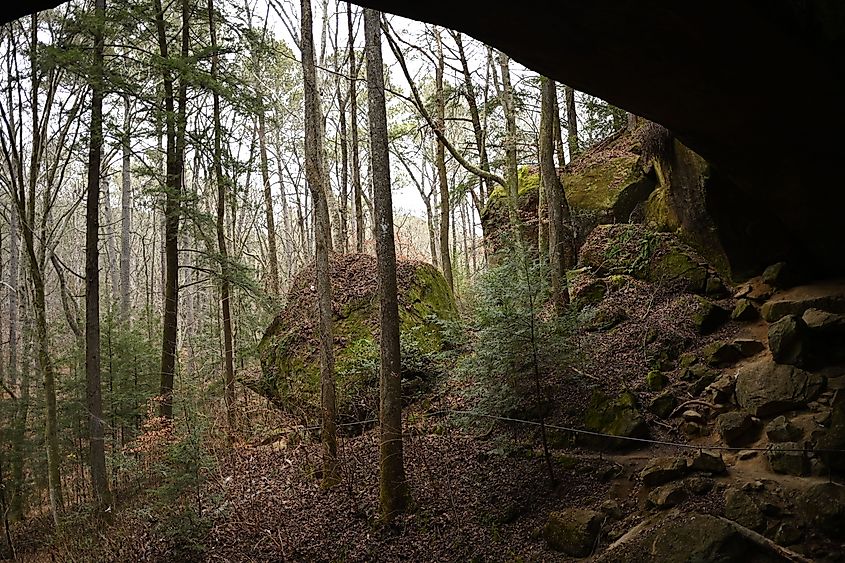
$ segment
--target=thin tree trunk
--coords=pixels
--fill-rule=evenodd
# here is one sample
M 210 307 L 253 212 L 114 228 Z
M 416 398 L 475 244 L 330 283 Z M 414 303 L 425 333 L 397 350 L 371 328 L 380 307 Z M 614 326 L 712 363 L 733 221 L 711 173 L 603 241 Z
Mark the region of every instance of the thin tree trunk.
M 316 285 L 317 289 L 320 345 L 323 465 L 323 485 L 329 487 L 339 483 L 339 464 L 337 454 L 337 446 L 335 381 L 332 325 L 332 298 L 329 261 L 331 234 L 326 203 L 326 188 L 323 184 L 325 180 L 321 150 L 322 141 L 320 124 L 321 113 L 314 58 L 311 0 L 301 0 L 301 36 L 305 107 L 305 128 L 306 174 L 312 196 L 314 211 L 316 251 Z
M 279 296 L 279 275 L 275 223 L 267 154 L 265 120 L 263 106 L 263 98 L 259 93 L 258 133 L 261 173 L 262 177 L 265 212 L 268 240 L 269 283 L 271 293 L 275 296 Z
M 357 84 L 358 67 L 356 64 L 353 22 L 353 9 L 352 4 L 348 2 L 347 19 L 348 33 L 350 82 L 349 87 L 350 109 L 350 129 L 353 195 L 356 226 L 356 252 L 363 253 L 365 234 L 362 187 L 361 182 L 358 131 Z
M 380 27 L 380 12 L 365 8 L 364 13 L 369 111 L 370 145 L 374 194 L 374 206 L 376 229 L 376 250 L 378 266 L 380 306 L 380 346 L 381 352 L 380 375 L 380 503 L 382 518 L 389 523 L 407 507 L 409 496 L 404 467 L 402 428 L 401 366 L 399 337 L 400 332 L 397 293 L 396 262 L 385 99 Z
M 129 323 L 130 299 L 131 230 L 131 177 L 130 173 L 131 155 L 131 131 L 130 102 L 127 94 L 123 97 L 124 105 L 124 128 L 122 142 L 122 178 L 121 201 L 121 244 L 120 267 L 120 310 L 121 318 L 124 323 Z
M 516 208 L 518 196 L 517 141 L 516 115 L 509 66 L 509 58 L 503 53 L 499 51 L 499 60 L 502 76 L 502 103 L 505 115 L 506 129 L 505 152 L 505 166 L 508 191 L 512 207 Z
M 577 110 L 575 100 L 575 93 L 573 88 L 568 86 L 564 86 L 564 90 L 567 122 L 567 138 L 570 157 L 570 161 L 580 154 L 577 114 Z
M 89 424 L 90 470 L 92 493 L 98 510 L 103 511 L 111 502 L 105 462 L 100 353 L 100 305 L 99 238 L 99 215 L 100 173 L 103 139 L 103 115 L 104 79 L 103 75 L 105 0 L 95 0 L 94 54 L 93 75 L 91 82 L 92 99 L 87 177 L 86 226 L 86 252 L 85 269 L 86 289 L 85 356 L 87 389 L 86 394 Z
M 462 70 L 464 76 L 465 90 L 464 94 L 467 101 L 475 139 L 480 161 L 480 168 L 489 172 L 489 165 L 484 136 L 484 131 L 482 128 L 479 110 L 475 96 L 475 91 L 468 65 L 461 34 L 457 32 L 453 32 L 454 39 L 458 48 L 458 52 Z M 490 189 L 489 180 L 481 178 L 479 182 L 479 197 L 481 203 L 485 202 Z
M 223 329 L 223 344 L 224 382 L 225 386 L 224 397 L 230 436 L 236 432 L 235 407 L 235 382 L 233 348 L 233 336 L 230 306 L 230 287 L 228 261 L 228 252 L 225 237 L 226 181 L 223 174 L 222 163 L 222 132 L 218 86 L 218 67 L 217 38 L 215 22 L 214 0 L 208 0 L 209 29 L 212 53 L 211 63 L 214 133 L 214 148 L 213 163 L 217 195 L 216 233 L 221 266 L 221 281 L 220 298 Z M 262 166 L 266 166 L 266 154 Z
M 549 221 L 549 262 L 553 301 L 558 314 L 562 313 L 569 300 L 565 273 L 574 252 L 572 237 L 566 235 L 572 231 L 567 228 L 570 222 L 570 213 L 566 196 L 554 163 L 554 121 L 558 119 L 554 111 L 555 82 L 541 75 L 541 112 L 540 135 L 540 163 L 544 188 L 548 199 Z
M 336 92 L 339 108 L 339 122 L 340 166 L 340 195 L 338 205 L 339 205 L 341 250 L 345 253 L 348 251 L 348 189 L 348 136 L 346 118 L 346 104 L 341 93 L 339 80 L 336 84 Z
M 445 160 L 445 144 L 438 138 L 436 150 L 436 162 L 439 179 L 440 207 L 440 260 L 445 279 L 450 290 L 454 291 L 454 285 L 450 245 L 449 241 L 450 219 L 450 201 L 449 190 Z M 435 28 L 435 36 L 437 47 L 436 87 L 437 126 L 440 130 L 445 132 L 445 101 L 443 88 L 444 72 L 444 62 L 441 33 L 439 29 Z

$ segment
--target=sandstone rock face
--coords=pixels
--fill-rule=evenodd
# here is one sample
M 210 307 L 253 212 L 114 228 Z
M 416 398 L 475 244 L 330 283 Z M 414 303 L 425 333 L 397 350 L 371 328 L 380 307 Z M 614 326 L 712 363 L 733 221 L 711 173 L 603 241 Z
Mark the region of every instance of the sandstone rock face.
M 805 371 L 794 366 L 778 364 L 766 359 L 743 366 L 738 372 L 735 391 L 737 400 L 740 406 L 755 416 L 762 417 L 770 417 L 789 410 L 803 407 L 818 396 L 824 387 L 825 381 L 823 376 Z
M 543 536 L 550 548 L 574 557 L 588 557 L 592 551 L 604 518 L 601 513 L 593 510 L 572 508 L 563 511 L 550 513 L 543 530 Z
M 358 419 L 371 417 L 378 409 L 378 346 L 376 337 L 379 320 L 377 289 L 376 259 L 371 256 L 357 254 L 332 257 L 331 268 L 338 410 L 341 415 Z M 259 346 L 262 374 L 258 380 L 249 382 L 250 387 L 282 407 L 296 409 L 311 414 L 319 413 L 320 404 L 318 347 L 314 344 L 317 340 L 316 293 L 313 289 L 314 269 L 310 268 L 297 275 L 293 281 L 286 305 L 267 330 Z M 440 351 L 442 344 L 440 322 L 458 318 L 452 294 L 440 272 L 430 265 L 421 262 L 399 261 L 397 270 L 400 326 L 403 341 L 419 355 Z M 419 366 L 408 364 L 403 357 L 403 371 L 406 376 L 417 378 L 427 375 L 419 372 Z

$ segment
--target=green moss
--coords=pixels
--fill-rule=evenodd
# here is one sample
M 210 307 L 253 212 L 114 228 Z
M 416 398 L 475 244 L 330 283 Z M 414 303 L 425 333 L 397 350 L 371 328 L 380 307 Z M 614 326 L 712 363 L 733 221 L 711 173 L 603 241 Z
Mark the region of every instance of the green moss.
M 574 173 L 568 173 L 564 175 L 564 184 L 566 188 L 568 202 L 575 209 L 594 211 L 614 210 L 621 195 L 644 178 L 639 163 L 639 156 L 632 154 L 626 154 L 619 157 L 598 162 Z
M 648 372 L 646 376 L 646 384 L 649 389 L 653 391 L 659 391 L 663 389 L 669 382 L 667 376 L 662 372 L 658 370 L 653 370 Z
M 647 434 L 648 428 L 638 409 L 637 397 L 632 392 L 625 392 L 615 398 L 609 397 L 596 390 L 593 395 L 585 416 L 585 425 L 590 430 L 615 436 L 634 437 L 642 437 Z M 631 445 L 626 442 L 617 440 L 608 443 L 608 445 L 619 447 Z
M 369 284 L 370 291 L 356 297 L 341 304 L 333 319 L 333 330 L 338 412 L 343 416 L 358 418 L 371 415 L 377 407 L 379 350 L 376 334 L 379 321 L 379 306 L 374 284 Z M 305 326 L 286 326 L 284 319 L 288 318 L 284 310 L 268 329 L 259 346 L 263 374 L 257 381 L 247 382 L 251 388 L 281 406 L 308 413 L 319 413 L 320 391 L 320 368 L 316 329 L 312 321 Z M 440 272 L 430 264 L 412 263 L 409 275 L 404 275 L 399 288 L 400 337 L 403 347 L 403 372 L 420 373 L 421 357 L 441 351 L 443 344 L 441 329 L 443 323 L 458 320 L 458 315 L 453 296 Z M 287 307 L 314 307 L 313 303 L 302 303 L 301 296 Z M 376 275 L 374 271 L 363 274 L 372 278 Z M 372 257 L 363 257 L 374 264 Z

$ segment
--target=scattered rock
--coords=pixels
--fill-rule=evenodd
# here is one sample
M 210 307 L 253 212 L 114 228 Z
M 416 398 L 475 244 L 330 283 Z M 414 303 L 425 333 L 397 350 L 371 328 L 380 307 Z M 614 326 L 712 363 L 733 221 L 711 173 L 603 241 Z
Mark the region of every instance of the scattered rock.
M 570 508 L 563 511 L 550 513 L 547 521 L 543 530 L 543 536 L 550 548 L 574 557 L 588 557 L 592 552 L 604 518 L 601 513 L 587 509 Z
M 651 487 L 663 484 L 678 479 L 687 473 L 687 466 L 686 459 L 682 457 L 659 457 L 651 460 L 643 469 L 640 473 L 640 477 L 644 485 Z
M 766 452 L 766 457 L 769 463 L 771 469 L 774 473 L 802 476 L 807 475 L 809 471 L 809 460 L 807 457 L 802 444 L 797 442 L 784 442 L 780 443 L 772 444 Z
M 625 392 L 615 399 L 609 397 L 596 390 L 593 395 L 585 417 L 585 424 L 588 430 L 623 437 L 634 437 L 641 438 L 648 436 L 648 427 L 639 410 L 637 398 L 633 393 Z M 601 439 L 602 443 L 616 448 L 631 447 L 634 443 L 623 440 Z
M 708 493 L 713 489 L 715 482 L 713 479 L 706 477 L 698 476 L 694 476 L 685 480 L 687 488 L 693 493 L 697 495 L 704 495 Z
M 730 312 L 709 300 L 702 297 L 696 297 L 695 308 L 691 318 L 696 331 L 702 335 L 710 334 L 720 327 L 730 316 Z
M 720 375 L 719 371 L 711 369 L 703 365 L 698 364 L 684 370 L 681 379 L 692 383 L 689 390 L 692 395 L 696 397 L 700 395 L 708 386 L 715 382 Z
M 769 285 L 780 289 L 784 289 L 791 286 L 796 282 L 794 272 L 785 262 L 779 262 L 766 268 L 761 276 L 762 281 Z
M 687 497 L 687 493 L 683 483 L 669 483 L 656 488 L 650 492 L 647 498 L 648 504 L 659 509 L 667 509 L 677 505 L 684 501 Z
M 785 416 L 781 415 L 772 420 L 765 428 L 766 435 L 771 442 L 796 442 L 803 437 L 803 431 L 798 427 L 791 423 Z
M 677 399 L 674 394 L 668 392 L 664 392 L 653 399 L 648 407 L 648 411 L 663 419 L 668 418 L 677 406 Z
M 798 504 L 807 523 L 815 528 L 820 530 L 827 535 L 835 539 L 845 539 L 845 487 L 832 483 L 822 483 L 811 486 L 798 498 Z
M 691 409 L 683 412 L 682 416 L 685 421 L 700 424 L 706 423 L 706 418 L 699 412 L 695 410 Z
M 600 511 L 606 516 L 608 520 L 615 521 L 622 519 L 624 515 L 623 511 L 620 505 L 617 501 L 610 499 L 603 501 L 600 507 Z
M 733 376 L 729 373 L 724 373 L 706 388 L 705 391 L 710 391 L 714 403 L 727 403 L 731 401 L 734 395 L 735 383 Z
M 608 289 L 605 281 L 592 275 L 590 268 L 585 267 L 579 269 L 566 271 L 567 282 L 572 300 L 579 308 L 589 305 L 595 305 L 604 299 Z
M 825 422 L 824 416 L 827 412 L 827 421 L 828 427 L 817 441 L 817 447 L 820 449 L 835 450 L 832 452 L 824 454 L 824 459 L 828 466 L 834 471 L 845 472 L 845 439 L 845 399 L 839 399 L 833 403 L 832 409 L 824 411 L 816 416 L 822 416 L 822 422 Z
M 726 288 L 722 280 L 718 276 L 711 275 L 707 280 L 705 288 L 705 292 L 707 295 L 720 296 L 726 294 Z
M 812 308 L 804 312 L 801 318 L 804 323 L 809 329 L 819 331 L 826 331 L 839 330 L 845 327 L 845 315 L 828 312 L 818 309 Z
M 761 310 L 761 314 L 767 322 L 775 322 L 787 315 L 793 315 L 802 316 L 808 309 L 817 309 L 832 313 L 845 314 L 845 295 L 833 294 L 821 295 L 799 299 L 779 299 L 769 301 L 762 306 Z
M 723 342 L 715 342 L 703 348 L 702 353 L 705 360 L 709 365 L 716 367 L 722 367 L 730 365 L 740 360 L 743 356 L 738 346 L 731 343 Z
M 754 450 L 744 450 L 739 452 L 738 457 L 739 460 L 749 460 L 754 458 L 758 456 L 758 451 Z
M 692 460 L 690 467 L 691 470 L 715 474 L 718 475 L 724 474 L 728 471 L 725 464 L 720 454 L 713 452 L 705 451 L 698 452 Z
M 734 299 L 746 299 L 759 302 L 768 300 L 774 294 L 774 288 L 764 283 L 758 278 L 746 283 L 740 286 L 734 295 Z
M 748 322 L 756 320 L 759 318 L 759 312 L 756 307 L 750 299 L 743 299 L 738 300 L 731 314 L 731 319 L 740 322 Z
M 756 439 L 756 426 L 751 416 L 747 413 L 734 411 L 722 414 L 716 420 L 716 424 L 717 430 L 723 441 L 730 446 L 740 446 L 752 442 Z
M 586 331 L 595 332 L 599 332 L 608 331 L 618 325 L 628 320 L 629 316 L 626 310 L 622 307 L 611 304 L 606 305 L 603 303 L 598 306 L 585 308 L 579 316 L 579 320 Z
M 765 518 L 762 511 L 751 494 L 740 489 L 732 488 L 725 493 L 725 516 L 730 519 L 748 528 L 759 532 L 765 528 Z
M 688 437 L 692 438 L 705 435 L 707 434 L 707 430 L 705 425 L 694 422 L 686 421 L 681 424 L 680 429 L 683 434 Z
M 767 418 L 794 409 L 803 407 L 816 398 L 823 389 L 825 381 L 823 376 L 805 371 L 794 366 L 777 364 L 770 360 L 765 359 L 744 366 L 738 370 L 735 391 L 738 404 L 755 416 Z
M 775 361 L 779 363 L 798 365 L 804 358 L 806 334 L 807 327 L 798 315 L 787 315 L 768 326 L 768 337 L 769 349 Z
M 668 385 L 669 381 L 668 377 L 662 372 L 658 370 L 651 370 L 646 376 L 646 384 L 649 389 L 653 391 L 660 391 Z

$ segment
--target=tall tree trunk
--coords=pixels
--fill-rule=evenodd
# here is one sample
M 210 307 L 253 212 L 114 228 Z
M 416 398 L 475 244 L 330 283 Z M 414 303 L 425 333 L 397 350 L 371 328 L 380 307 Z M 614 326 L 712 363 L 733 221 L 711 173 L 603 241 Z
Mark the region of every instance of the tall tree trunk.
M 323 458 L 323 486 L 333 486 L 339 482 L 339 464 L 337 454 L 337 446 L 335 381 L 332 325 L 332 298 L 329 261 L 331 234 L 326 203 L 326 190 L 321 151 L 322 142 L 320 121 L 321 113 L 314 58 L 311 0 L 301 0 L 301 31 L 302 61 L 304 82 L 306 173 L 312 196 L 314 211 L 316 251 L 316 284 L 317 290 L 320 345 L 322 428 Z
M 380 506 L 383 519 L 391 523 L 396 515 L 406 509 L 409 497 L 404 467 L 402 423 L 401 371 L 395 247 L 384 84 L 380 26 L 380 12 L 365 8 L 364 12 L 370 135 L 370 149 L 373 179 L 376 232 L 376 250 L 378 266 L 380 309 L 380 467 Z
M 217 189 L 216 232 L 221 265 L 221 283 L 220 296 L 223 331 L 223 353 L 225 391 L 224 396 L 230 435 L 236 433 L 235 406 L 235 382 L 233 348 L 233 335 L 230 306 L 230 287 L 228 261 L 228 252 L 225 237 L 226 182 L 222 167 L 222 133 L 220 105 L 218 86 L 218 69 L 219 61 L 217 49 L 217 38 L 215 22 L 214 0 L 208 0 L 209 29 L 212 53 L 211 64 L 214 134 L 214 143 L 213 166 Z M 265 195 L 268 190 L 269 181 L 265 185 Z M 266 154 L 262 166 L 266 166 Z
M 445 160 L 445 144 L 438 138 L 436 149 L 436 162 L 439 179 L 440 205 L 440 260 L 445 279 L 450 290 L 454 291 L 453 272 L 449 239 L 450 223 L 450 201 L 448 181 Z M 445 133 L 445 102 L 443 81 L 444 77 L 444 62 L 441 33 L 439 29 L 435 28 L 435 36 L 437 47 L 436 83 L 437 127 Z
M 357 87 L 358 67 L 356 63 L 354 39 L 353 18 L 353 9 L 352 4 L 348 2 L 347 18 L 348 32 L 350 82 L 349 87 L 350 109 L 350 128 L 353 195 L 356 226 L 356 252 L 361 253 L 364 245 L 365 235 L 362 187 L 361 183 L 358 130 Z
M 279 273 L 274 212 L 269 173 L 266 139 L 266 132 L 263 102 L 263 97 L 259 92 L 258 133 L 261 173 L 262 177 L 266 224 L 268 235 L 268 243 L 269 281 L 271 293 L 275 296 L 279 296 Z
M 340 164 L 340 195 L 338 205 L 339 205 L 341 250 L 345 253 L 348 251 L 348 187 L 348 136 L 346 118 L 346 104 L 341 92 L 339 80 L 336 84 L 336 92 L 339 108 L 339 124 Z
M 175 109 L 174 79 L 169 66 L 169 57 L 164 13 L 160 0 L 154 0 L 157 32 L 160 54 L 164 62 L 162 69 L 163 74 L 167 146 L 165 198 L 165 277 L 162 352 L 161 356 L 160 415 L 171 420 L 173 413 L 173 387 L 176 365 L 178 318 L 178 278 L 179 271 L 178 238 L 181 207 L 180 201 L 183 177 L 183 154 L 186 124 L 185 119 L 187 96 L 187 84 L 184 75 L 180 77 L 178 93 L 178 116 Z M 189 46 L 189 0 L 181 0 L 182 10 L 181 54 L 183 61 L 187 61 Z
M 516 114 L 509 67 L 509 58 L 503 53 L 499 51 L 499 61 L 502 83 L 502 104 L 505 116 L 506 128 L 505 155 L 505 177 L 508 184 L 508 191 L 512 207 L 516 208 L 518 195 L 517 140 Z
M 553 81 L 541 75 L 541 112 L 540 135 L 540 163 L 544 188 L 548 199 L 549 229 L 549 262 L 553 302 L 558 313 L 562 313 L 569 300 L 569 295 L 567 290 L 565 272 L 574 253 L 573 237 L 566 235 L 572 231 L 568 227 L 571 220 L 568 203 L 554 163 L 554 121 L 558 119 L 554 109 L 555 85 Z
M 124 105 L 124 125 L 122 143 L 122 176 L 121 199 L 121 242 L 120 265 L 120 316 L 124 323 L 129 323 L 130 301 L 131 230 L 131 175 L 130 170 L 131 160 L 131 122 L 129 98 L 127 94 L 123 97 Z
M 555 151 L 557 152 L 558 158 L 557 164 L 559 168 L 563 168 L 566 164 L 564 146 L 562 135 L 562 129 L 560 119 L 560 112 L 557 87 L 555 87 L 554 93 L 552 114 L 553 118 L 554 138 Z
M 99 216 L 100 174 L 103 141 L 104 43 L 105 0 L 95 0 L 94 54 L 93 74 L 91 82 L 92 99 L 87 177 L 86 226 L 86 250 L 85 271 L 86 289 L 85 356 L 87 389 L 86 395 L 89 425 L 91 480 L 93 498 L 99 510 L 103 510 L 111 503 L 105 463 L 100 354 L 100 305 L 99 238 Z
M 573 88 L 569 86 L 564 86 L 565 103 L 566 107 L 568 148 L 569 148 L 570 160 L 574 159 L 580 153 L 578 127 L 577 110 L 575 100 L 575 93 Z

